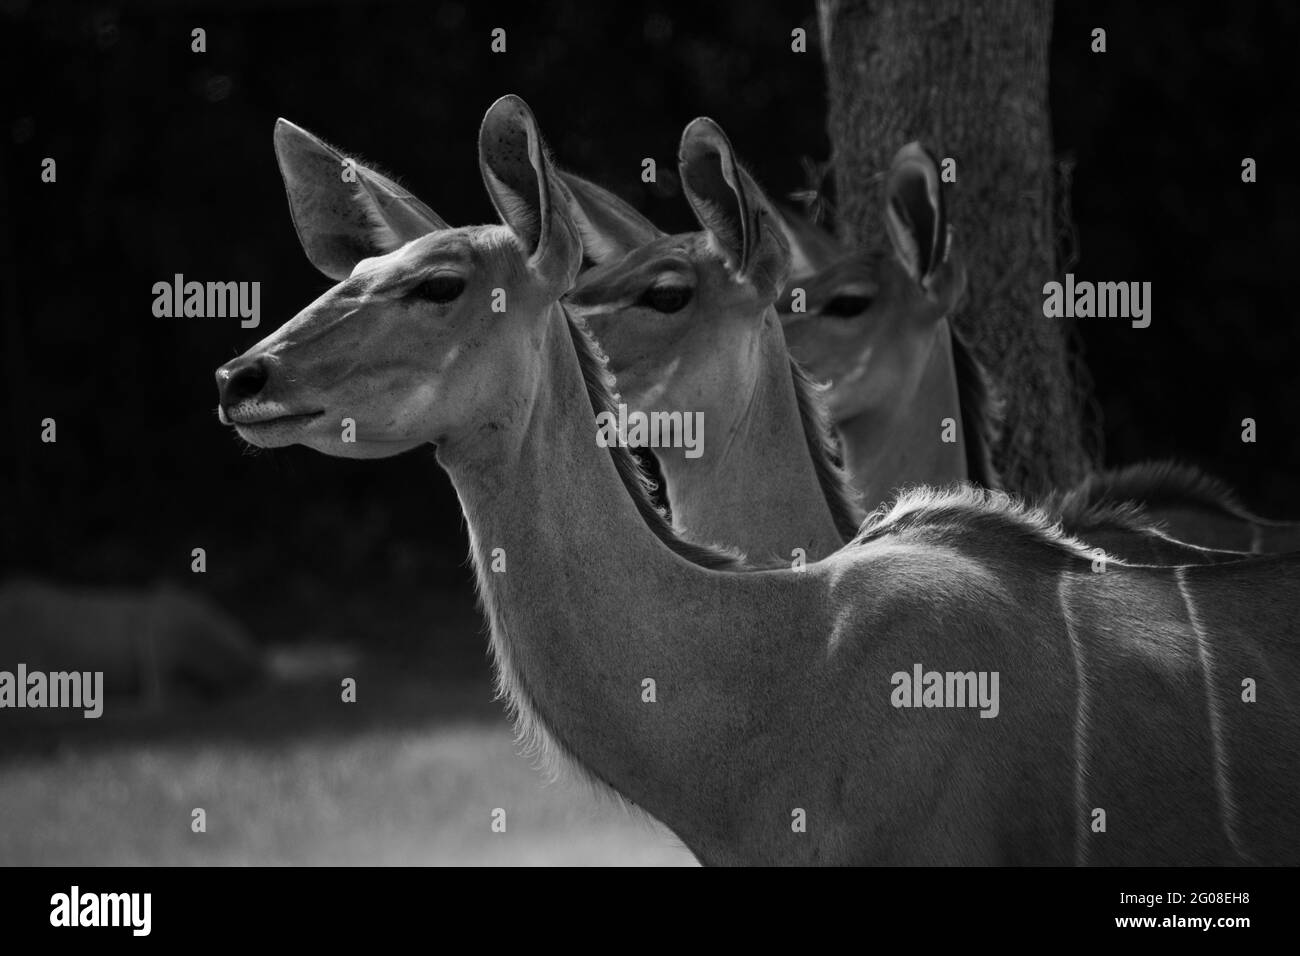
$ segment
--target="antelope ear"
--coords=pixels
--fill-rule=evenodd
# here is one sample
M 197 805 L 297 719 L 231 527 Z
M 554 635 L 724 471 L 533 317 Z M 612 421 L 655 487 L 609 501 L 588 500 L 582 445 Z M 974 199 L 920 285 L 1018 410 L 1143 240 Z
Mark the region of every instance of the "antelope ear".
M 722 253 L 730 269 L 739 279 L 750 282 L 773 297 L 781 291 L 790 267 L 790 252 L 776 213 L 753 179 L 740 167 L 725 133 L 710 119 L 701 117 L 691 122 L 683 132 L 679 153 L 679 168 L 684 191 L 701 225 L 707 230 Z
M 392 180 L 362 165 L 349 162 L 346 156 L 311 133 L 281 118 L 275 123 L 274 142 L 277 159 L 286 188 L 295 228 L 309 260 L 325 275 L 337 281 L 348 277 L 359 260 L 387 253 L 430 232 L 450 228 L 431 209 Z
M 935 282 L 943 265 L 948 261 L 951 239 L 937 165 L 933 157 L 916 141 L 901 148 L 894 159 L 885 184 L 885 216 L 888 232 L 897 257 L 910 276 L 928 291 Z
M 568 212 L 565 189 L 552 163 L 534 116 L 525 102 L 516 95 L 506 95 L 497 100 L 485 114 L 479 137 L 479 161 L 486 189 L 502 221 L 515 233 L 527 255 L 529 268 L 546 281 L 568 291 L 582 265 L 582 247 L 577 230 Z
M 808 277 L 824 270 L 844 256 L 847 251 L 831 233 L 787 205 L 779 203 L 774 205 L 778 224 L 790 249 L 791 259 L 791 281 Z
M 580 237 L 585 258 L 595 265 L 621 257 L 665 235 L 657 227 L 626 202 L 606 190 L 583 178 L 567 172 L 559 172 L 568 209 Z

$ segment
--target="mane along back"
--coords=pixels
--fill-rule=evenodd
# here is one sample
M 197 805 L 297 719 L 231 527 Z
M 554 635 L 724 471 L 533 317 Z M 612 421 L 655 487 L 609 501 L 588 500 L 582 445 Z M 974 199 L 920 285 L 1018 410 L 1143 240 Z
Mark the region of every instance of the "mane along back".
M 950 546 L 962 550 L 977 550 L 983 553 L 1008 553 L 1013 548 L 1036 550 L 1063 561 L 1092 561 L 1095 556 L 1088 545 L 1063 531 L 1059 522 L 1041 509 L 1029 506 L 1003 491 L 964 484 L 943 489 L 921 486 L 902 490 L 893 501 L 882 505 L 865 522 L 849 546 L 860 546 L 891 536 Z
M 1157 524 L 1137 502 L 1105 499 L 1095 501 L 1082 494 L 1076 488 L 1063 493 L 1058 491 L 1043 499 L 1038 506 L 1044 511 L 1057 517 L 1068 532 L 1085 538 L 1089 530 L 1106 530 L 1142 534 L 1160 531 Z
M 1178 507 L 1200 507 L 1248 522 L 1261 520 L 1249 511 L 1226 483 L 1192 466 L 1172 461 L 1158 461 L 1141 463 L 1090 475 L 1069 492 L 1067 496 L 1076 496 L 1081 504 L 1091 505 L 1109 502 L 1135 502 L 1147 508 Z

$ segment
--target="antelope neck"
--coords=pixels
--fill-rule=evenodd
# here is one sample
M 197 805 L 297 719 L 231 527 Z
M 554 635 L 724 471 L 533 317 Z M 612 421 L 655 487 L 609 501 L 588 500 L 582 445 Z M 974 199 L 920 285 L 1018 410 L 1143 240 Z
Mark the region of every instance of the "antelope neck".
M 565 313 L 553 307 L 539 352 L 542 367 L 521 424 L 485 437 L 472 448 L 440 448 L 439 456 L 459 495 L 466 516 L 482 601 L 489 618 L 500 684 L 518 713 L 523 734 L 580 761 L 583 768 L 665 822 L 687 843 L 695 846 L 703 829 L 717 826 L 721 810 L 684 798 L 682 790 L 707 789 L 720 771 L 711 755 L 726 753 L 746 727 L 710 715 L 742 712 L 746 681 L 737 678 L 741 668 L 769 639 L 765 634 L 750 634 L 745 648 L 729 622 L 753 596 L 751 587 L 727 588 L 725 583 L 749 576 L 703 569 L 670 550 L 647 525 L 614 466 L 611 450 L 597 445 L 595 417 Z M 649 678 L 672 706 L 648 704 L 642 699 Z M 506 570 L 492 571 L 494 551 L 500 548 Z
M 861 494 L 863 507 L 869 512 L 891 498 L 898 487 L 919 484 L 940 486 L 968 479 L 968 472 L 962 418 L 948 321 L 940 321 L 924 367 L 908 394 L 899 394 L 888 408 L 867 411 L 837 423 L 852 481 Z
M 796 547 L 802 549 L 807 560 L 817 560 L 844 546 L 811 459 L 799 411 L 785 342 L 774 310 L 770 309 L 745 361 L 754 374 L 742 379 L 739 395 L 727 395 L 722 407 L 704 415 L 704 453 L 698 458 L 687 458 L 679 448 L 657 451 L 675 526 L 694 540 L 736 547 L 757 561 L 775 558 L 788 564 Z

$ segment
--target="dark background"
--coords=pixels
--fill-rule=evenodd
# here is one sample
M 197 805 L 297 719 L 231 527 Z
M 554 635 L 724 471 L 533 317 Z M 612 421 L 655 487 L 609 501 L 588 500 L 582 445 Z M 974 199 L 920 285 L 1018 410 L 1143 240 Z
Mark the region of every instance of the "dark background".
M 5 569 L 84 584 L 141 585 L 169 577 L 202 589 L 236 610 L 264 639 L 291 640 L 302 634 L 366 644 L 429 639 L 441 615 L 472 615 L 465 535 L 455 494 L 427 451 L 377 463 L 328 459 L 301 448 L 253 454 L 216 421 L 213 370 L 288 319 L 328 285 L 299 250 L 271 147 L 272 122 L 280 115 L 393 172 L 453 225 L 493 221 L 474 156 L 478 120 L 497 95 L 515 91 L 532 105 L 560 163 L 612 187 L 670 230 L 692 224 L 670 175 L 654 188 L 639 183 L 642 156 L 670 171 L 682 125 L 700 113 L 716 118 L 769 191 L 780 196 L 803 185 L 802 157 L 827 158 L 823 69 L 809 0 L 749 0 L 743 3 L 434 3 L 278 2 L 66 4 L 0 0 L 0 66 L 5 80 L 0 141 L 0 307 L 4 311 L 0 527 Z M 1290 497 L 1300 454 L 1292 440 L 1300 414 L 1292 373 L 1300 351 L 1291 323 L 1298 247 L 1293 129 L 1297 112 L 1297 13 L 1293 3 L 1059 2 L 1053 43 L 1051 99 L 1056 150 L 1074 160 L 1073 203 L 1081 279 L 1152 281 L 1154 318 L 1146 331 L 1115 320 L 1084 321 L 1082 335 L 1104 423 L 1107 464 L 1171 455 L 1203 465 L 1234 483 L 1253 507 L 1272 516 L 1300 516 Z M 261 281 L 262 326 L 244 331 L 235 319 L 153 318 L 151 286 L 177 273 L 194 280 Z M 455 633 L 457 665 L 481 673 L 483 641 Z M 790 29 L 804 25 L 814 46 L 803 56 L 789 52 Z M 191 548 L 207 548 L 208 574 L 189 574 Z M 489 30 L 507 28 L 508 54 L 489 53 Z M 1089 53 L 1092 27 L 1107 28 L 1109 52 Z M 1259 183 L 1240 183 L 1241 157 L 1257 159 Z M 1259 443 L 1240 443 L 1240 420 L 1257 418 Z M 57 419 L 58 444 L 40 443 L 40 419 Z M 57 159 L 57 184 L 39 182 L 45 156 Z M 207 29 L 207 53 L 191 53 L 191 29 Z

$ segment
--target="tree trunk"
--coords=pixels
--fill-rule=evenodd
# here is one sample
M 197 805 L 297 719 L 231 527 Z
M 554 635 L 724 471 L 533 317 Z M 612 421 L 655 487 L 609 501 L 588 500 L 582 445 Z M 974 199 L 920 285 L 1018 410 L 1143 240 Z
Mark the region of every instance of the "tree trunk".
M 1053 162 L 1048 100 L 1048 57 L 1052 18 L 1051 0 L 817 0 L 828 83 L 828 126 L 836 182 L 838 230 L 843 239 L 867 246 L 883 235 L 881 195 L 882 175 L 899 146 L 918 139 L 940 157 L 956 159 L 956 183 L 945 186 L 950 219 L 969 270 L 968 298 L 954 319 L 994 378 L 1006 403 L 1006 423 L 994 457 L 1008 489 L 1031 495 L 1078 480 L 1092 468 L 1092 457 L 1083 437 L 1083 392 L 1074 374 L 1070 326 L 1042 315 L 1042 284 L 1057 277 L 1053 207 Z

